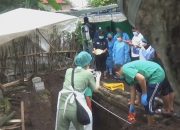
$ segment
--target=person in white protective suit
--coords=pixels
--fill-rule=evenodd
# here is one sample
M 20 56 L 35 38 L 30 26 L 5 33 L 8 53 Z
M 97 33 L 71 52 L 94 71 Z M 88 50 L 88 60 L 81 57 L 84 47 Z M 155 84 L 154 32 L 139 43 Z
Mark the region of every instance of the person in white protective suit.
M 84 51 L 81 51 L 75 58 L 75 63 L 76 67 L 74 71 L 74 89 L 71 85 L 71 77 L 73 68 L 71 68 L 67 69 L 65 76 L 64 84 L 63 85 L 63 89 L 59 92 L 58 99 L 57 108 L 56 121 L 55 130 L 69 130 L 70 123 L 72 123 L 76 129 L 77 130 L 92 130 L 92 113 L 88 106 L 87 105 L 84 94 L 88 86 L 89 87 L 93 90 L 96 91 L 97 91 L 100 85 L 100 79 L 101 73 L 99 72 L 96 73 L 96 82 L 93 75 L 90 71 L 86 70 L 90 67 L 89 66 L 92 59 L 92 58 L 90 54 Z M 75 97 L 79 102 L 80 100 L 81 105 L 84 107 L 88 114 L 90 118 L 90 124 L 84 126 L 79 123 L 77 119 L 77 113 L 76 115 L 77 110 L 77 106 L 76 104 Z M 75 93 L 76 97 L 74 95 Z
M 129 43 L 131 46 L 131 55 L 132 61 L 135 60 L 139 60 L 139 51 L 142 45 L 142 39 L 144 38 L 142 34 L 136 29 L 134 28 L 133 30 L 132 28 L 133 34 L 134 35 L 131 41 L 131 43 Z
M 142 44 L 140 45 L 142 45 L 139 51 L 139 59 L 142 60 L 152 60 L 155 56 L 155 49 L 149 44 L 145 38 L 142 39 Z

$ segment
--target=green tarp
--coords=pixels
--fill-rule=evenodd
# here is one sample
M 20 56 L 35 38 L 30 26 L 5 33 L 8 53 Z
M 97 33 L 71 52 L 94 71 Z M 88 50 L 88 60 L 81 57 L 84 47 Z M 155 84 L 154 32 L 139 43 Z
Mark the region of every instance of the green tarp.
M 123 30 L 121 31 L 128 33 L 131 39 L 133 35 L 132 34 L 132 30 L 131 32 L 132 27 L 127 20 L 126 21 L 120 22 L 109 21 L 103 22 L 94 23 L 96 26 L 96 28 L 101 27 L 105 32 L 106 30 L 107 29 L 105 28 L 110 27 L 113 32 L 115 32 L 115 28 L 118 27 L 121 29 Z

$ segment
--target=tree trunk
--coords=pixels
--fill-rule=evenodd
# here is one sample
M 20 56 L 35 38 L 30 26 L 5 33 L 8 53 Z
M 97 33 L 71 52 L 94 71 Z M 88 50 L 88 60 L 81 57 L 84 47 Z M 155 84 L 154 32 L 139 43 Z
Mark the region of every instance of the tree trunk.
M 180 63 L 180 39 L 179 35 L 180 29 L 180 1 L 178 0 L 169 0 L 171 1 L 163 0 L 142 0 L 138 11 L 136 17 L 135 22 L 135 26 L 140 29 L 140 31 L 145 37 L 152 45 L 156 50 L 160 57 L 162 61 L 169 80 L 171 84 L 175 91 L 177 97 L 176 99 L 179 103 L 180 101 L 180 86 L 179 88 L 180 80 L 180 67 L 179 69 Z M 130 0 L 124 0 L 124 8 L 125 14 L 128 14 L 128 8 L 132 8 L 129 5 Z

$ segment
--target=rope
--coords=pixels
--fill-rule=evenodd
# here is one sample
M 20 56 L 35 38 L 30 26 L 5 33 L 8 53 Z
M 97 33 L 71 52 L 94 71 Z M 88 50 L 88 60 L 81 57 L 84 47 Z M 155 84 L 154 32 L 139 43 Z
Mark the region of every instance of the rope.
M 95 100 L 91 99 L 91 101 L 92 101 L 97 105 L 111 114 L 123 121 L 127 123 L 128 124 L 133 124 L 123 118 L 112 112 L 97 102 Z

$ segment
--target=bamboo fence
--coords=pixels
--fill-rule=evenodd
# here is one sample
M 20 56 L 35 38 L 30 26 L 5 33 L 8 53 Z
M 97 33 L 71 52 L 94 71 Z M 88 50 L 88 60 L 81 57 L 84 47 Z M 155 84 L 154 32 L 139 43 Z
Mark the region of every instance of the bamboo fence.
M 68 67 L 72 65 L 73 59 L 75 54 L 78 47 L 76 43 L 76 36 L 67 32 L 62 32 L 59 34 L 55 33 L 56 31 L 52 32 L 54 33 L 44 35 L 38 30 L 35 31 L 35 32 L 30 35 L 23 37 L 21 37 L 1 46 L 0 47 L 0 83 L 4 83 L 19 79 L 20 78 L 25 78 L 33 74 L 43 73 L 55 70 L 63 69 Z M 48 52 L 47 50 L 43 49 L 45 44 L 46 45 L 46 49 L 48 48 Z

